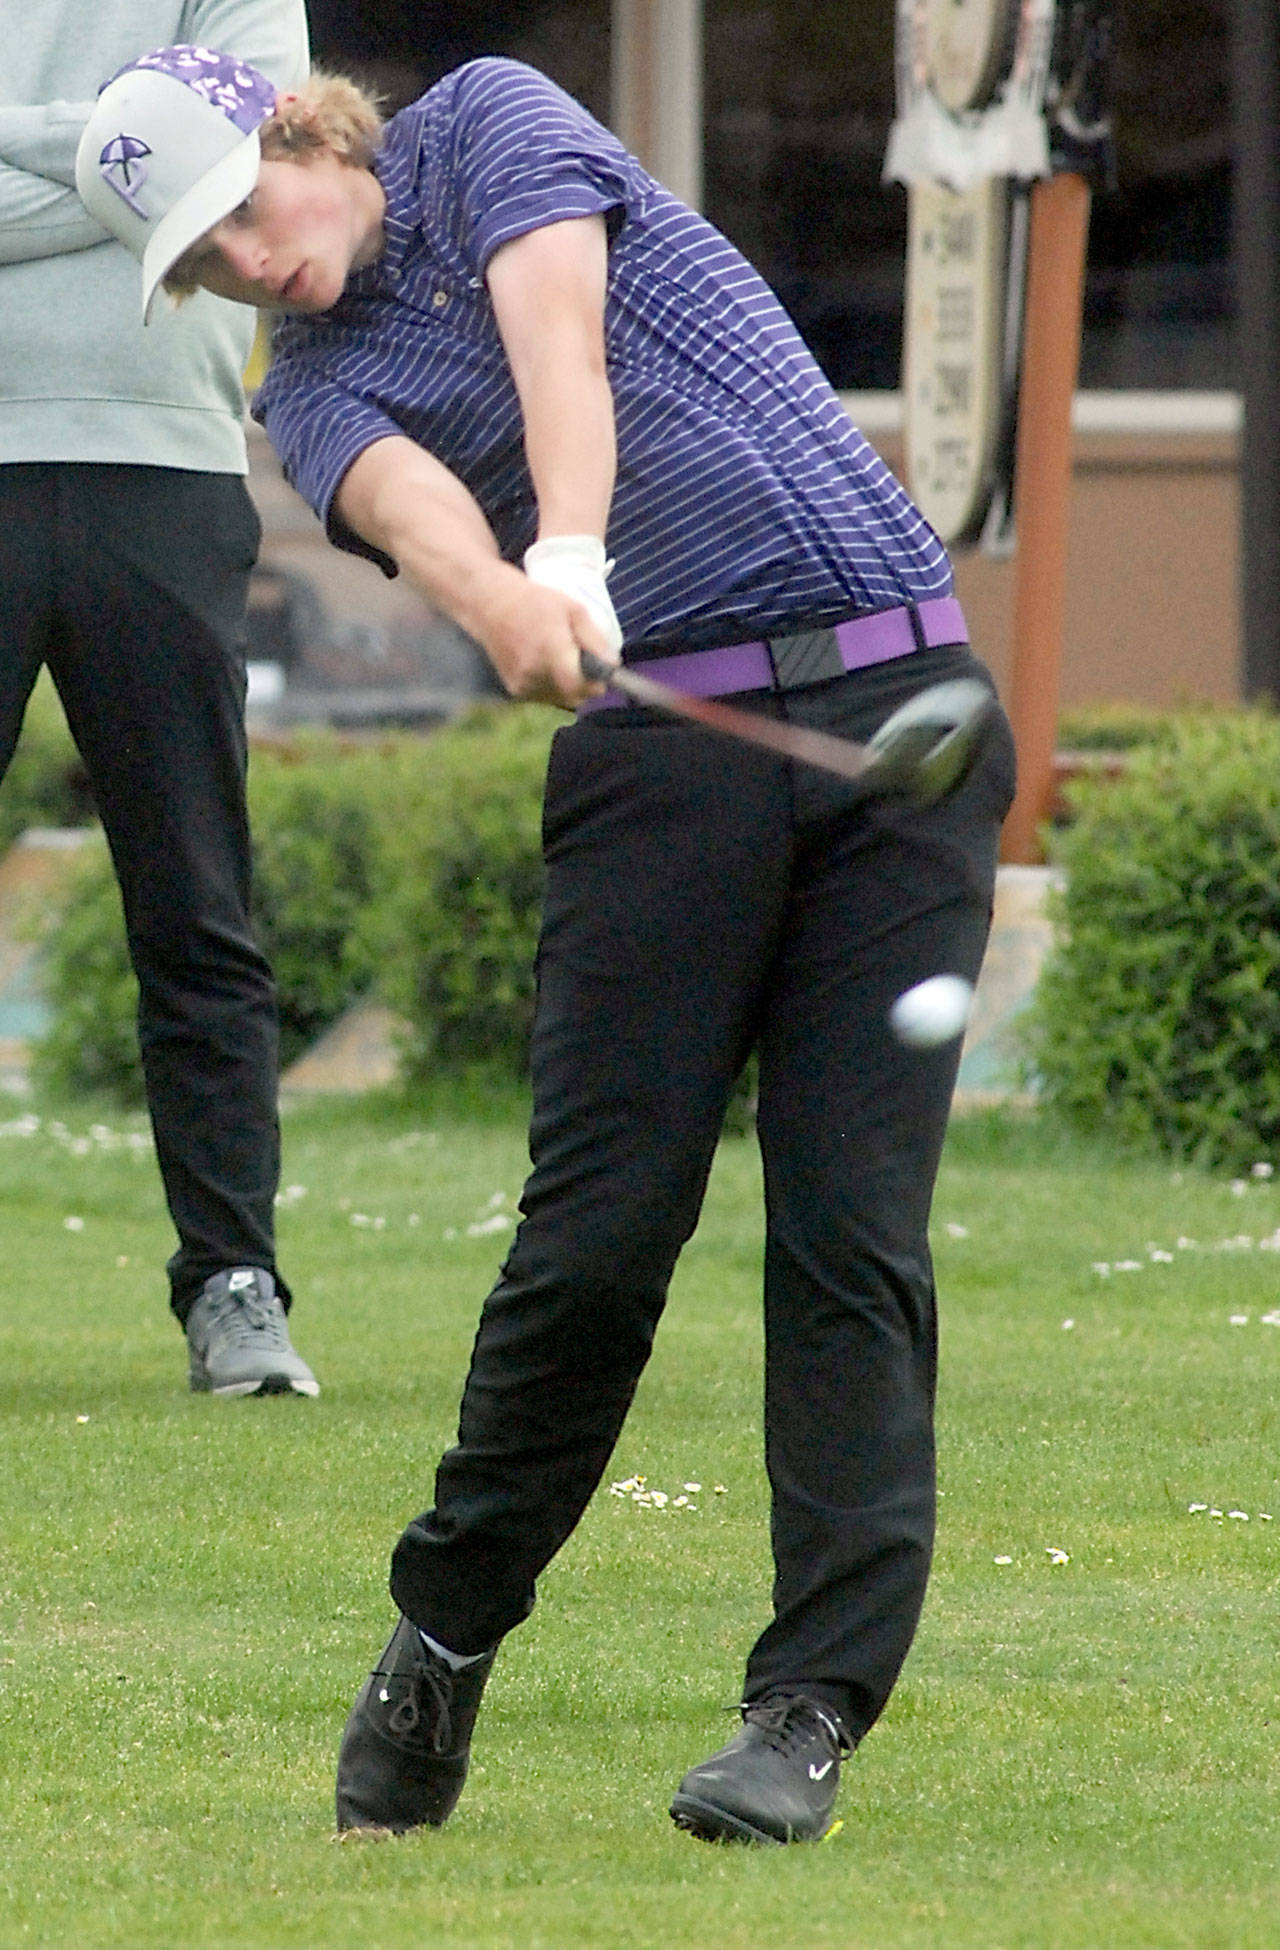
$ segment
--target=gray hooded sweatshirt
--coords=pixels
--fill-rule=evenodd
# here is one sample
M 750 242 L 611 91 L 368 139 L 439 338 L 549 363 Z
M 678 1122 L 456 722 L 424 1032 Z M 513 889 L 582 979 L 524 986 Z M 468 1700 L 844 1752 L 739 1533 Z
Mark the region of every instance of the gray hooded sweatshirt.
M 201 293 L 177 310 L 159 299 L 149 327 L 141 325 L 140 270 L 137 261 L 88 217 L 74 190 L 78 139 L 100 86 L 129 60 L 160 46 L 192 42 L 235 53 L 259 68 L 282 89 L 296 86 L 307 71 L 307 34 L 303 0 L 69 0 L 0 0 L 0 463 L 64 461 L 147 464 L 219 473 L 246 472 L 241 376 L 252 348 L 254 312 Z

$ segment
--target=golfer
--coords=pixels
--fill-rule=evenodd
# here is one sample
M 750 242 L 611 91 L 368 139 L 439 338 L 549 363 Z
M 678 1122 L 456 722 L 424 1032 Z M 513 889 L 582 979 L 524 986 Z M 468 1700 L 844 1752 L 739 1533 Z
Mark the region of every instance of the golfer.
M 390 1587 L 402 1618 L 349 1716 L 338 1765 L 338 1825 L 399 1830 L 444 1823 L 460 1795 L 480 1697 L 500 1641 L 531 1612 L 538 1576 L 571 1533 L 604 1472 L 648 1355 L 678 1254 L 694 1229 L 729 1094 L 751 1049 L 759 1051 L 758 1130 L 765 1172 L 765 1434 L 776 1572 L 771 1616 L 746 1659 L 739 1730 L 679 1784 L 671 1814 L 698 1837 L 765 1842 L 817 1839 L 830 1825 L 841 1765 L 882 1712 L 911 1643 L 925 1590 L 934 1528 L 935 1293 L 926 1228 L 959 1048 L 906 1049 L 886 1021 L 899 993 L 938 971 L 975 978 L 987 935 L 999 827 L 1012 793 L 1012 742 L 998 713 L 962 788 L 930 809 L 859 797 L 841 780 L 636 707 L 582 673 L 582 650 L 773 717 L 859 740 L 930 682 L 986 673 L 969 650 L 943 547 L 847 417 L 772 293 L 723 237 L 664 190 L 571 98 L 526 65 L 488 58 L 455 70 L 385 126 L 347 82 L 318 79 L 262 108 L 253 75 L 204 51 L 162 49 L 108 86 L 80 150 L 80 193 L 105 224 L 119 199 L 103 158 L 146 153 L 146 233 L 120 222 L 143 263 L 144 303 L 197 286 L 285 313 L 256 413 L 334 542 L 403 573 L 482 644 L 510 692 L 577 709 L 553 742 L 544 804 L 546 884 L 532 1057 L 531 1166 L 514 1243 L 481 1315 L 455 1443 L 438 1465 L 433 1504 L 394 1547 Z

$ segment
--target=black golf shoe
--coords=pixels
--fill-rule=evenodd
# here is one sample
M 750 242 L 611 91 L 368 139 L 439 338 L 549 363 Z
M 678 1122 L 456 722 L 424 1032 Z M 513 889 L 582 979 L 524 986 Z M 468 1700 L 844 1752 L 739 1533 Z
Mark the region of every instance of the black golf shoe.
M 415 1624 L 402 1617 L 382 1656 L 355 1702 L 346 1724 L 338 1761 L 336 1795 L 337 1826 L 341 1830 L 368 1828 L 401 1832 L 423 1825 L 441 1827 L 458 1802 L 468 1769 L 472 1730 L 495 1652 L 456 1670 L 427 1649 Z
M 803 1694 L 777 1694 L 742 1709 L 743 1725 L 727 1745 L 687 1773 L 671 1803 L 670 1814 L 677 1825 L 703 1840 L 771 1844 L 820 1839 L 829 1827 L 839 1779 L 841 1757 L 851 1746 L 834 1711 Z

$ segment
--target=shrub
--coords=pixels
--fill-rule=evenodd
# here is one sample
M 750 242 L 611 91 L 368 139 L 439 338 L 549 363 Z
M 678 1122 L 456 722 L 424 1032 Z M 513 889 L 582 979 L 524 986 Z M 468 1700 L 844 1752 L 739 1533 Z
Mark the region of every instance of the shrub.
M 554 710 L 500 705 L 480 706 L 430 741 L 430 759 L 410 816 L 401 822 L 387 858 L 382 898 L 366 912 L 366 949 L 379 968 L 379 991 L 406 1024 L 401 1051 L 402 1075 L 407 1083 L 479 1067 L 512 1078 L 526 1074 L 534 995 L 534 962 L 542 898 L 541 801 L 550 737 L 565 717 Z
M 357 997 L 374 986 L 375 963 L 363 917 L 385 881 L 385 856 L 394 831 L 431 759 L 423 740 L 402 735 L 371 746 L 345 745 L 330 736 L 310 736 L 283 754 L 256 752 L 250 770 L 249 802 L 254 844 L 253 916 L 257 936 L 274 969 L 279 1000 L 282 1063 L 288 1064 Z
M 1068 789 L 1074 819 L 1055 841 L 1055 858 L 1067 876 L 1055 913 L 1061 931 L 1024 1022 L 1024 1045 L 1047 1102 L 1078 1126 L 1110 1132 L 1125 1142 L 1208 1165 L 1240 1168 L 1280 1151 L 1280 724 L 1268 715 L 1239 713 L 1179 718 L 1161 741 L 1134 749 L 1124 778 L 1108 781 L 1081 779 Z
M 1124 702 L 1114 701 L 1065 709 L 1058 725 L 1057 745 L 1060 750 L 1078 752 L 1127 752 L 1146 745 L 1170 743 L 1181 725 L 1199 725 L 1216 718 L 1238 715 L 1235 708 L 1208 703 L 1182 705 L 1173 711 Z
M 58 698 L 47 671 L 42 671 L 29 701 L 19 742 L 0 788 L 0 852 L 5 851 L 28 826 L 81 826 L 92 820 L 91 794 Z
M 143 1095 L 136 1031 L 137 985 L 128 959 L 120 898 L 104 837 L 99 834 L 82 852 L 44 945 L 44 984 L 53 1019 L 49 1033 L 32 1050 L 32 1070 L 36 1080 L 62 1094 L 103 1095 L 129 1107 L 141 1103 Z
M 360 994 L 374 990 L 402 1018 L 401 1072 L 409 1086 L 459 1074 L 524 1081 L 534 1000 L 534 966 L 542 900 L 541 800 L 550 737 L 565 717 L 554 710 L 489 704 L 425 739 L 401 734 L 361 748 L 317 735 L 278 753 L 254 752 L 249 793 L 255 852 L 254 915 L 259 938 L 275 970 L 280 1003 L 282 1060 L 286 1063 Z M 132 1104 L 143 1098 L 135 1031 L 137 990 L 128 961 L 120 904 L 105 845 L 90 847 L 66 908 L 47 940 L 47 985 L 56 1025 L 35 1059 L 41 1076 L 61 1090 L 105 1092 Z M 728 1128 L 744 1129 L 749 1121 L 753 1071 L 749 1069 L 730 1108 Z
M 426 765 L 423 741 L 406 736 L 370 748 L 346 745 L 332 737 L 313 735 L 283 754 L 255 751 L 250 770 L 249 798 L 254 837 L 254 925 L 275 972 L 280 1006 L 282 1063 L 288 1063 L 374 981 L 369 945 L 356 926 L 381 883 L 390 834 Z M 144 1091 L 136 1039 L 137 988 L 128 957 L 120 900 L 105 845 L 91 846 L 45 943 L 46 987 L 55 1021 L 34 1057 L 36 1075 L 60 1091 L 106 1093 L 127 1104 L 140 1104 Z

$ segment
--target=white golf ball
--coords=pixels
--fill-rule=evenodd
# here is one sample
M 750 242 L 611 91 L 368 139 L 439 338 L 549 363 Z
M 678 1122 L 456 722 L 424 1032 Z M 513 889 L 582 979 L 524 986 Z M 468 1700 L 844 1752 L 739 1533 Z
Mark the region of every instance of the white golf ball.
M 933 1048 L 956 1037 L 966 1027 L 973 998 L 973 986 L 962 977 L 951 974 L 939 974 L 926 979 L 900 995 L 889 1012 L 890 1027 L 898 1040 L 909 1047 L 921 1049 Z

